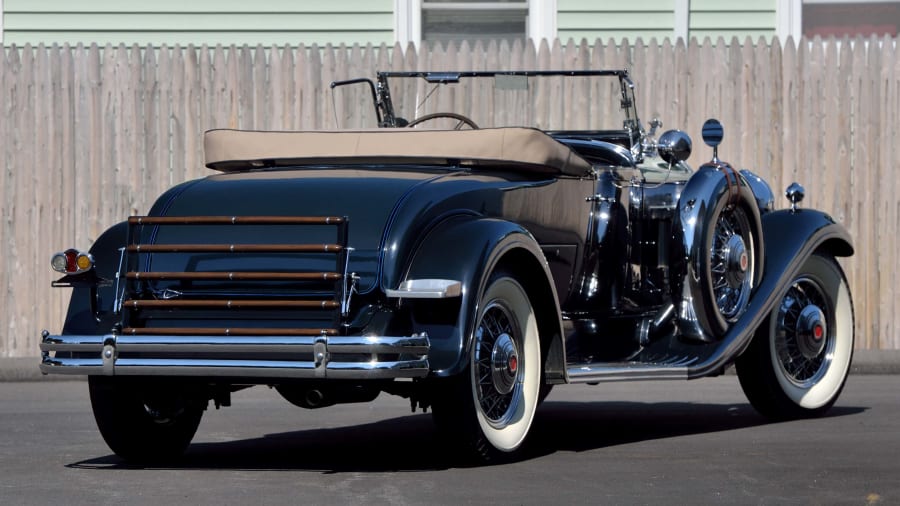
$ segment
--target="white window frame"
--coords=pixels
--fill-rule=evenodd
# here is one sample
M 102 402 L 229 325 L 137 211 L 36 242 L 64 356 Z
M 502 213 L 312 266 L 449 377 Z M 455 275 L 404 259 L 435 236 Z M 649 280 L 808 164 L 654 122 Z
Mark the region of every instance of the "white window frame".
M 789 36 L 793 38 L 795 44 L 802 34 L 802 8 L 803 0 L 777 0 L 776 5 L 776 34 L 782 46 Z
M 394 40 L 404 48 L 411 43 L 417 47 L 421 46 L 422 34 L 422 0 L 394 0 Z M 526 36 L 532 40 L 536 46 L 543 40 L 553 41 L 557 36 L 557 0 L 525 0 L 528 5 Z M 506 7 L 506 4 L 484 2 L 483 7 L 488 8 Z M 468 8 L 472 8 L 472 5 L 464 5 Z

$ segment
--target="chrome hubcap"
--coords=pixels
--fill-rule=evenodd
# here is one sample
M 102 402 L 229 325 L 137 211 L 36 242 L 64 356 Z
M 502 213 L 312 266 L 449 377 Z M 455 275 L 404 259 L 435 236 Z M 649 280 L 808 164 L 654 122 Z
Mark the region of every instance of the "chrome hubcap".
M 746 277 L 746 274 L 749 267 L 749 259 L 743 239 L 738 235 L 733 235 L 729 240 L 723 253 L 727 265 L 725 276 L 728 286 L 733 289 L 738 289 Z
M 496 341 L 492 353 L 492 378 L 496 391 L 501 394 L 507 394 L 511 392 L 515 386 L 517 377 L 518 367 L 518 353 L 514 341 L 509 335 L 504 333 L 499 336 Z
M 814 305 L 807 305 L 800 313 L 796 326 L 796 333 L 798 349 L 803 356 L 808 359 L 815 359 L 822 351 L 826 343 L 825 337 L 827 328 L 825 322 L 825 316 L 821 309 Z

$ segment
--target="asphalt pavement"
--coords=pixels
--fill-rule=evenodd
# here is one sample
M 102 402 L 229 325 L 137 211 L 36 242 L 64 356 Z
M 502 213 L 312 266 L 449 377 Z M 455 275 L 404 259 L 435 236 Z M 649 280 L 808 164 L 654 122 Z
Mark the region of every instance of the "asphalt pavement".
M 71 505 L 123 504 L 134 505 L 182 504 L 221 505 L 273 504 L 404 505 L 518 504 L 801 505 L 809 504 L 900 505 L 900 401 L 900 375 L 852 375 L 836 405 L 822 418 L 770 424 L 750 408 L 734 376 L 688 381 L 617 383 L 556 387 L 538 411 L 527 452 L 515 462 L 490 466 L 462 466 L 443 456 L 430 415 L 410 412 L 407 400 L 385 395 L 370 403 L 342 405 L 313 411 L 293 407 L 269 388 L 257 387 L 235 393 L 232 407 L 207 410 L 194 441 L 181 461 L 164 467 L 131 467 L 110 453 L 95 427 L 84 382 L 0 382 L 0 505 L 64 504 Z

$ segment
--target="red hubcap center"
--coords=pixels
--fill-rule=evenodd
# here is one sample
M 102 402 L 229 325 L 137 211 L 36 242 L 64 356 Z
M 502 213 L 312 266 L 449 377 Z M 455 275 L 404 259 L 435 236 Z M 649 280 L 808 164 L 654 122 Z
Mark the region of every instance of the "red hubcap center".
M 813 331 L 813 336 L 816 341 L 823 339 L 824 331 L 822 326 L 818 324 L 814 326 Z
M 517 371 L 518 361 L 516 357 L 515 356 L 511 356 L 508 360 L 508 368 L 511 373 L 515 373 Z

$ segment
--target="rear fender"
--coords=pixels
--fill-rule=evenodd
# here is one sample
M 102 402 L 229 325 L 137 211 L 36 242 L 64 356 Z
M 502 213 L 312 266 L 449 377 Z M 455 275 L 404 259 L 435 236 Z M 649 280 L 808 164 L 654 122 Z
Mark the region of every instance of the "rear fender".
M 564 357 L 562 347 L 562 327 L 558 300 L 547 263 L 536 241 L 527 230 L 516 224 L 504 220 L 467 217 L 452 218 L 429 232 L 413 256 L 402 281 L 421 279 L 447 279 L 459 281 L 461 285 L 460 296 L 452 306 L 453 315 L 442 325 L 430 325 L 423 321 L 416 321 L 417 331 L 427 331 L 431 345 L 429 359 L 433 374 L 441 377 L 454 375 L 464 370 L 468 361 L 480 297 L 492 272 L 499 267 L 521 274 L 519 281 L 527 291 L 538 320 L 543 351 L 548 357 L 547 371 L 562 371 L 564 364 L 555 364 L 553 357 Z M 426 307 L 442 304 L 432 299 L 408 299 L 400 303 Z M 385 286 L 386 290 L 397 287 Z
M 97 283 L 94 285 L 78 284 L 73 287 L 63 331 L 64 334 L 102 334 L 109 333 L 112 327 L 118 320 L 118 315 L 113 312 L 116 295 L 116 275 L 119 268 L 120 248 L 125 246 L 127 239 L 127 222 L 121 222 L 106 230 L 91 246 L 90 252 L 94 260 Z

